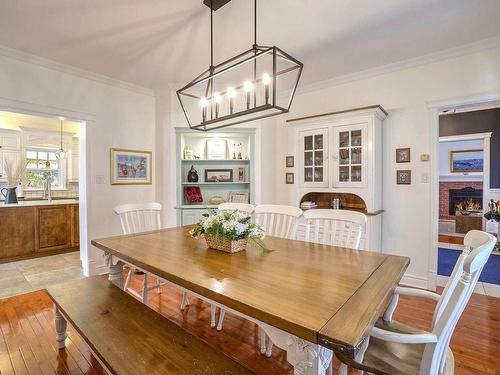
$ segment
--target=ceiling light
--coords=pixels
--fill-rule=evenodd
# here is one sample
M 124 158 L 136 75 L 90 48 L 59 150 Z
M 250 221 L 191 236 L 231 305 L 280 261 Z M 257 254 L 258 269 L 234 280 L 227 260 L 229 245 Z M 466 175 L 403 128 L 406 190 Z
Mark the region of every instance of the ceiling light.
M 197 130 L 207 131 L 289 112 L 303 68 L 302 63 L 275 46 L 261 46 L 257 44 L 257 4 L 254 0 L 254 44 L 251 48 L 219 64 L 214 64 L 213 25 L 213 13 L 231 0 L 204 0 L 204 4 L 210 8 L 210 63 L 209 68 L 185 86 L 177 91 L 177 95 L 184 114 L 190 127 Z M 201 106 L 194 105 L 197 100 Z M 226 92 L 220 91 L 227 87 Z

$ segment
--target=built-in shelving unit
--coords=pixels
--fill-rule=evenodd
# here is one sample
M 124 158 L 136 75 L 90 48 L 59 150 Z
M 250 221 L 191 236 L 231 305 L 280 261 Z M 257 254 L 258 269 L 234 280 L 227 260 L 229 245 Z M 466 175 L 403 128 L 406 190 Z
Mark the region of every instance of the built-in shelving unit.
M 202 132 L 184 128 L 176 128 L 177 165 L 177 206 L 175 207 L 178 211 L 177 220 L 178 225 L 187 225 L 198 221 L 207 210 L 218 208 L 210 202 L 213 197 L 220 197 L 225 201 L 229 200 L 231 192 L 247 193 L 249 203 L 254 203 L 254 180 L 255 169 L 253 160 L 255 147 L 255 129 L 249 128 L 232 129 L 221 132 Z M 232 181 L 205 181 L 205 170 L 221 170 L 232 171 Z M 219 155 L 220 159 L 209 159 L 208 140 L 220 140 L 224 146 L 223 155 Z M 199 186 L 203 201 L 190 203 L 186 198 L 185 189 Z M 187 176 L 192 165 L 198 174 L 198 182 L 189 182 Z M 192 159 L 186 159 L 185 151 L 188 147 L 191 152 Z M 239 171 L 243 171 L 242 176 Z

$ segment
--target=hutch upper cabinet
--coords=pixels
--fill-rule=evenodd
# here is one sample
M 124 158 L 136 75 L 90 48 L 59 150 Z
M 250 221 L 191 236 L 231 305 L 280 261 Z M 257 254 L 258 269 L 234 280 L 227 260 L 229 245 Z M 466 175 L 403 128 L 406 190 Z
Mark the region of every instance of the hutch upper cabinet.
M 295 128 L 296 149 L 295 153 L 297 162 L 295 169 L 298 177 L 298 183 L 295 188 L 296 205 L 303 201 L 314 200 L 319 208 L 330 208 L 332 198 L 340 198 L 342 208 L 360 210 L 367 215 L 368 221 L 362 237 L 362 248 L 381 252 L 382 177 L 382 124 L 387 115 L 384 109 L 379 105 L 295 119 L 287 121 Z

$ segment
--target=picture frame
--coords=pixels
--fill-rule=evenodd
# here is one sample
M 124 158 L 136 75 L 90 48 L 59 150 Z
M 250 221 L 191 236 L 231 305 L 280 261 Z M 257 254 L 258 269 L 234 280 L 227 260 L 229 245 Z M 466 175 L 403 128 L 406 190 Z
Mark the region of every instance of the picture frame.
M 110 181 L 111 185 L 152 185 L 152 152 L 150 151 L 125 149 L 121 148 L 110 148 Z
M 214 138 L 210 138 L 206 140 L 206 152 L 208 160 L 226 160 L 227 143 L 226 139 Z
M 233 191 L 229 192 L 229 197 L 228 202 L 237 203 L 249 203 L 249 192 L 240 192 Z
M 407 163 L 411 162 L 411 149 L 409 148 L 397 148 L 396 151 L 396 163 Z
M 294 167 L 294 156 L 286 156 L 286 160 L 285 165 L 286 168 L 290 168 Z
M 233 182 L 233 169 L 205 169 L 205 182 L 213 183 L 228 182 Z
M 286 173 L 285 176 L 285 183 L 288 184 L 294 184 L 294 173 Z
M 473 150 L 454 150 L 450 151 L 450 173 L 477 173 L 483 172 L 484 166 L 484 150 L 480 149 L 475 149 Z
M 396 181 L 398 185 L 411 185 L 411 170 L 397 170 L 397 181 Z

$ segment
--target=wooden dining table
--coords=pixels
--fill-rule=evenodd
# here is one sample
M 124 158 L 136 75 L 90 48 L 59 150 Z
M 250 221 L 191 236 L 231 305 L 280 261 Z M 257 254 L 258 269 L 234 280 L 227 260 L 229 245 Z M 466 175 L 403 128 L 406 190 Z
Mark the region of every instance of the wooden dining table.
M 366 341 L 369 331 L 386 307 L 395 288 L 409 264 L 409 258 L 266 236 L 264 242 L 270 251 L 265 252 L 248 244 L 246 251 L 231 254 L 207 248 L 205 240 L 192 238 L 189 233 L 191 227 L 179 227 L 143 233 L 92 240 L 92 244 L 103 251 L 109 268 L 109 279 L 118 286 L 123 288 L 123 265 L 128 264 L 164 281 L 175 285 L 213 304 L 254 322 L 261 327 L 272 340 L 274 344 L 287 352 L 287 361 L 293 365 L 296 374 L 324 374 L 332 358 L 332 351 L 355 357 L 358 351 Z

